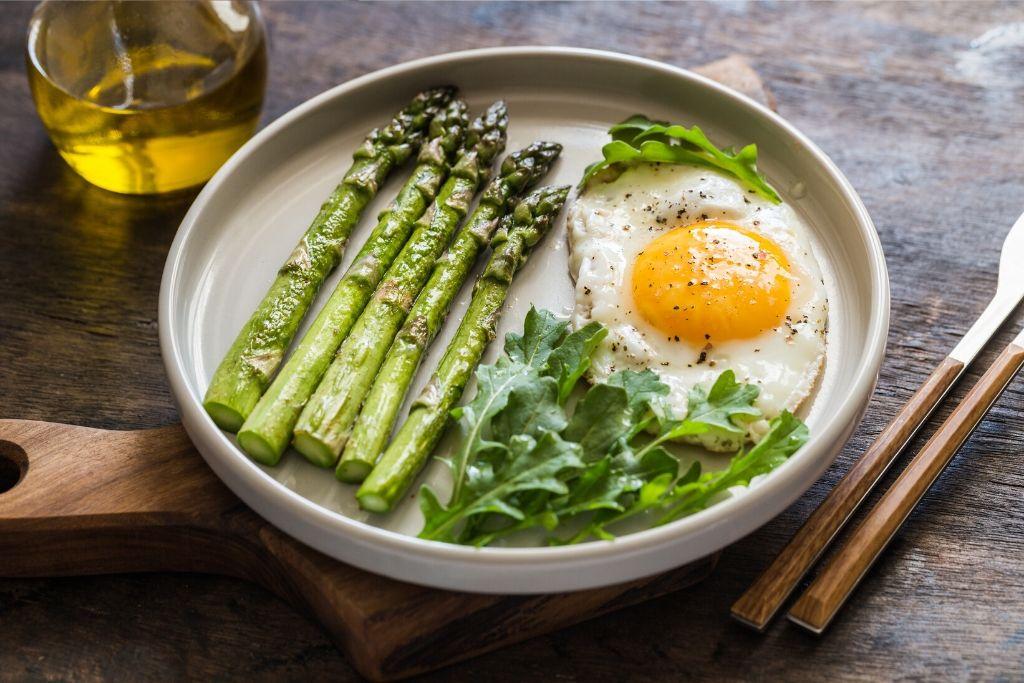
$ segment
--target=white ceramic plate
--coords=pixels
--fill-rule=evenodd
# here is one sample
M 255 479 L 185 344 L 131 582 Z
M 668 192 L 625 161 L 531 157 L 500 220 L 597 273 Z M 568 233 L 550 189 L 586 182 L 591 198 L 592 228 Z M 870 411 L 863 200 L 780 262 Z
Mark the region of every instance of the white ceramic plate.
M 671 66 L 624 55 L 577 49 L 524 47 L 459 52 L 399 65 L 347 82 L 299 106 L 263 130 L 230 159 L 202 191 L 182 223 L 167 260 L 160 296 L 160 337 L 166 369 L 186 429 L 213 470 L 254 510 L 294 537 L 339 560 L 398 579 L 449 589 L 504 593 L 569 591 L 630 580 L 676 567 L 716 551 L 766 523 L 804 492 L 832 461 L 859 420 L 872 391 L 884 350 L 889 310 L 888 280 L 879 240 L 863 204 L 842 174 L 814 144 L 770 110 L 705 78 Z M 352 489 L 293 453 L 273 470 L 255 464 L 206 416 L 200 402 L 215 367 L 321 203 L 350 163 L 351 154 L 368 129 L 388 119 L 413 93 L 444 82 L 457 85 L 475 113 L 497 98 L 507 100 L 511 115 L 508 151 L 540 138 L 563 143 L 563 157 L 545 182 L 576 184 L 585 165 L 598 157 L 609 126 L 636 112 L 701 127 L 720 145 L 757 142 L 761 169 L 814 230 L 815 248 L 824 269 L 831 307 L 828 355 L 823 379 L 807 416 L 812 438 L 781 467 L 746 490 L 702 512 L 668 525 L 603 542 L 564 547 L 474 549 L 416 539 L 420 515 L 414 503 L 387 517 L 373 518 L 357 509 Z M 531 303 L 567 314 L 572 301 L 563 225 L 546 239 L 515 282 L 499 328 L 499 337 L 519 327 Z M 413 394 L 435 365 L 468 301 L 467 285 L 425 363 Z M 349 245 L 359 245 L 403 178 L 397 173 L 365 216 Z M 435 462 L 425 474 L 426 481 L 442 482 L 444 475 Z M 345 268 L 345 263 L 325 286 L 321 302 Z M 492 344 L 485 361 L 493 360 L 501 344 Z

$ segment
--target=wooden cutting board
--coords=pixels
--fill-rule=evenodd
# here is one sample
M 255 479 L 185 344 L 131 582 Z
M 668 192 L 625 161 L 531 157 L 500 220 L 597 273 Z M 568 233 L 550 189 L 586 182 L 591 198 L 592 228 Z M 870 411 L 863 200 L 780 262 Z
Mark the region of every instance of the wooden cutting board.
M 180 425 L 140 431 L 112 431 L 40 422 L 0 419 L 0 575 L 11 577 L 51 576 L 159 571 L 201 572 L 230 575 L 260 583 L 321 622 L 360 673 L 374 680 L 390 680 L 423 672 L 688 586 L 706 577 L 714 567 L 717 555 L 658 576 L 606 588 L 557 595 L 497 596 L 449 592 L 398 582 L 342 564 L 293 540 L 259 517 L 230 492 L 205 464 Z M 765 103 L 774 104 L 754 71 L 739 57 L 730 57 L 697 70 Z

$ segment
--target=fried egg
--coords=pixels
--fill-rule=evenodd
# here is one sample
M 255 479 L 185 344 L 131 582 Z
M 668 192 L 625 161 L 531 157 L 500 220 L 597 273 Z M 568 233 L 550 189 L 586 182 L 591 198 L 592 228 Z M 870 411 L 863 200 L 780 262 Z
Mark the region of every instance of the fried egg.
M 572 325 L 579 327 L 596 320 L 609 331 L 594 355 L 588 379 L 600 382 L 618 370 L 652 368 L 670 388 L 669 398 L 677 415 L 685 413 L 689 391 L 697 384 L 709 386 L 725 369 L 733 369 L 738 381 L 756 384 L 761 389 L 755 404 L 769 420 L 785 409 L 795 411 L 809 396 L 824 362 L 828 304 L 823 278 L 809 241 L 809 230 L 794 210 L 786 204 L 772 204 L 731 178 L 707 169 L 684 165 L 643 164 L 628 170 L 609 183 L 592 183 L 573 204 L 568 215 L 570 269 L 576 286 Z M 739 444 L 714 437 L 701 440 L 711 450 L 733 451 Z

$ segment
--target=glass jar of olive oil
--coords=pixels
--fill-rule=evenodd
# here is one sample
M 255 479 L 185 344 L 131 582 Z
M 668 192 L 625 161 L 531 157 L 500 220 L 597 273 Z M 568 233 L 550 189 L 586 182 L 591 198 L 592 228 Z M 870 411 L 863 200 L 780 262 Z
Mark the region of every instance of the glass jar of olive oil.
M 98 186 L 120 193 L 162 193 L 203 183 L 256 129 L 267 78 L 265 30 L 256 3 L 225 0 L 145 2 L 129 1 L 70 2 L 47 0 L 37 8 L 30 22 L 26 60 L 32 93 L 40 116 L 60 154 L 80 175 Z

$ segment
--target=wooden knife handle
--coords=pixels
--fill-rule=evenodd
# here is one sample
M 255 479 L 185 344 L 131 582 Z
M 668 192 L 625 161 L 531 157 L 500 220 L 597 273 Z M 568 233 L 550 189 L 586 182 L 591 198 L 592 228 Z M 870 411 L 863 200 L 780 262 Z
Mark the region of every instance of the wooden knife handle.
M 947 356 L 939 365 L 874 442 L 806 521 L 771 564 L 733 605 L 730 611 L 736 619 L 759 630 L 764 629 L 804 576 L 817 561 L 832 540 L 894 461 L 896 457 L 955 381 L 964 368 L 964 364 Z
M 987 371 L 862 521 L 789 612 L 791 620 L 817 633 L 822 632 L 915 507 L 1024 363 L 1024 348 L 1011 343 Z

